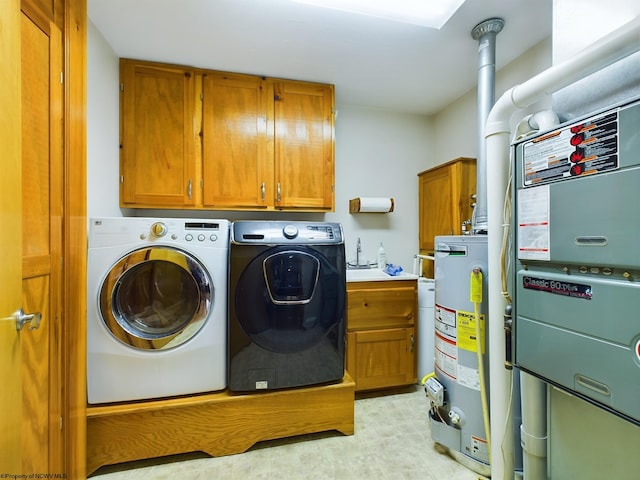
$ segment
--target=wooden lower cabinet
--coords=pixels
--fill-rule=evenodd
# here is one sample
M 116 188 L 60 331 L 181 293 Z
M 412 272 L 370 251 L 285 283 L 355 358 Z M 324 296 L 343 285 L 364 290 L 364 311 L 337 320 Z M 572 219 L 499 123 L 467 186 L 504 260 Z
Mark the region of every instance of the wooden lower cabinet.
M 417 280 L 410 280 L 400 280 L 347 283 L 347 343 L 346 368 L 356 385 L 355 390 L 360 391 L 396 387 L 417 383 L 416 357 Z

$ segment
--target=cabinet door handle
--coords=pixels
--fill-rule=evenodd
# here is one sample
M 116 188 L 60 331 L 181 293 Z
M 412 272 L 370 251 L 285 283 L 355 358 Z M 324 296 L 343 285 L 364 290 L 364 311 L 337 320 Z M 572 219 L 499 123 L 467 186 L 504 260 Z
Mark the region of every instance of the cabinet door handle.
M 262 182 L 261 185 L 261 199 L 263 203 L 265 202 L 266 194 L 266 187 L 265 182 Z
M 410 352 L 413 353 L 414 351 L 414 342 L 415 344 L 414 338 L 414 334 L 411 334 L 410 337 Z
M 280 182 L 277 182 L 277 189 L 276 202 L 279 203 L 280 203 L 281 199 L 281 187 Z
M 188 182 L 187 191 L 188 199 L 191 200 L 192 198 L 192 181 L 190 178 Z

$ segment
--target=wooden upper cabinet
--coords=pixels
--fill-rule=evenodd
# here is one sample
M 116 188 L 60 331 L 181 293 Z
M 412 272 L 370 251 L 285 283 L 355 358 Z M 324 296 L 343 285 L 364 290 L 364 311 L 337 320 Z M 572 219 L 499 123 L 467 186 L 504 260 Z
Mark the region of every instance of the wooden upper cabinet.
M 150 62 L 121 59 L 121 207 L 232 210 L 334 211 L 334 85 L 266 78 L 257 76 L 183 67 Z
M 230 73 L 206 72 L 202 78 L 202 141 L 203 163 L 203 203 L 205 207 L 222 208 L 273 206 L 273 169 L 268 147 L 267 116 L 268 94 L 265 87 L 265 82 L 261 77 Z
M 121 93 L 121 206 L 175 207 L 196 205 L 196 183 L 200 180 L 196 176 L 195 133 L 195 71 L 175 66 L 120 59 Z
M 434 237 L 441 235 L 462 235 L 462 222 L 471 219 L 473 211 L 472 204 L 476 201 L 472 197 L 476 190 L 476 159 L 462 157 L 426 171 L 419 173 L 419 248 L 421 253 L 432 255 L 435 249 Z M 424 274 L 429 277 L 433 276 L 431 262 L 423 262 Z
M 275 208 L 291 208 L 312 209 L 334 211 L 334 87 L 331 85 L 291 81 L 276 81 L 274 87 L 275 131 Z

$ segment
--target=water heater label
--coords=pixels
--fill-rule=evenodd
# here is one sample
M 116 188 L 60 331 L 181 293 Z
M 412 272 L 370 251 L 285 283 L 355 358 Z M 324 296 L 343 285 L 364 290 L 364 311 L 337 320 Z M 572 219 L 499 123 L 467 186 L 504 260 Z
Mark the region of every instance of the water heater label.
M 454 380 L 457 378 L 458 366 L 458 350 L 456 342 L 436 332 L 435 335 L 435 347 L 434 351 L 435 357 L 435 365 L 438 370 Z
M 589 285 L 563 281 L 532 277 L 528 276 L 524 276 L 522 281 L 523 283 L 523 288 L 571 297 L 589 300 L 592 298 L 592 287 Z
M 458 347 L 473 352 L 477 352 L 477 344 L 476 325 L 475 312 L 470 312 L 458 311 Z M 481 340 L 482 354 L 485 354 L 485 316 L 481 313 L 480 320 Z
M 609 171 L 618 168 L 618 110 L 614 110 L 574 124 L 541 136 L 523 144 L 523 186 L 530 186 Z

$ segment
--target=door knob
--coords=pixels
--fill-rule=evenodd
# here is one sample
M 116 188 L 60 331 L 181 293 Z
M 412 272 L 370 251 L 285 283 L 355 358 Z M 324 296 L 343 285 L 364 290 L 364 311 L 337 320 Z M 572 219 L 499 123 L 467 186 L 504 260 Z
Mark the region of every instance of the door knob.
M 43 315 L 39 312 L 29 314 L 25 314 L 21 307 L 20 310 L 15 313 L 16 327 L 18 331 L 22 330 L 22 329 L 26 323 L 30 323 L 29 330 L 35 330 L 39 328 L 41 321 Z

